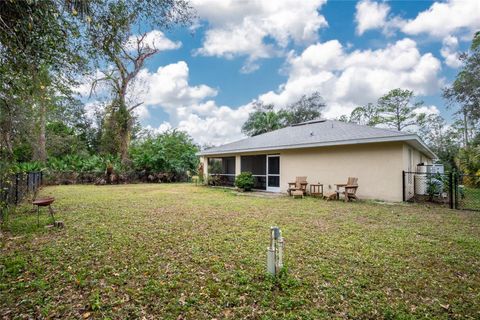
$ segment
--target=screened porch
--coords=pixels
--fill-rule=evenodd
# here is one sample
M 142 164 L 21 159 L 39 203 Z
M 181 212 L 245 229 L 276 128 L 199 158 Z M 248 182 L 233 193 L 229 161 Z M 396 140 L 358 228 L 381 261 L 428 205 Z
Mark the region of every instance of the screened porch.
M 254 189 L 270 191 L 276 192 L 280 191 L 280 155 L 250 155 L 248 156 L 241 156 L 241 172 L 251 172 L 254 177 Z

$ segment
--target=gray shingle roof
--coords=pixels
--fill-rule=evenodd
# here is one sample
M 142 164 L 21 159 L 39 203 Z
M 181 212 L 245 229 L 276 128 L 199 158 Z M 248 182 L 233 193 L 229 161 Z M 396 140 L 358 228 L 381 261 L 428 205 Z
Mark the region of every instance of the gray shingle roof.
M 199 153 L 201 155 L 210 155 L 243 152 L 267 150 L 275 150 L 310 147 L 320 146 L 363 143 L 389 141 L 405 141 L 416 140 L 417 143 L 423 146 L 426 150 L 421 150 L 429 154 L 434 155 L 418 137 L 414 134 L 396 131 L 388 129 L 377 128 L 332 120 L 314 120 L 263 134 L 216 147 L 207 149 Z

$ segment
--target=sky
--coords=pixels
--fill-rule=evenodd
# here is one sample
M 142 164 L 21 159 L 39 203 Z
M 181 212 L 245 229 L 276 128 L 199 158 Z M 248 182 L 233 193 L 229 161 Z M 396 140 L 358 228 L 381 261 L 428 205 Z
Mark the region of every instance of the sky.
M 281 108 L 317 90 L 327 103 L 322 117 L 333 119 L 351 112 L 355 107 L 373 102 L 393 88 L 411 89 L 425 105 L 422 111 L 442 114 L 449 122 L 453 111 L 446 108 L 441 95 L 442 89 L 453 81 L 460 65 L 457 54 L 467 50 L 475 31 L 480 30 L 480 0 L 412 1 L 386 1 L 364 0 L 360 1 L 294 0 L 190 0 L 198 16 L 190 28 L 177 28 L 166 32 L 148 29 L 148 41 L 161 51 L 147 62 L 130 94 L 144 104 L 136 110 L 140 121 L 144 127 L 160 132 L 173 128 L 187 131 L 199 145 L 218 145 L 244 138 L 240 128 L 252 110 L 252 102 L 259 101 Z

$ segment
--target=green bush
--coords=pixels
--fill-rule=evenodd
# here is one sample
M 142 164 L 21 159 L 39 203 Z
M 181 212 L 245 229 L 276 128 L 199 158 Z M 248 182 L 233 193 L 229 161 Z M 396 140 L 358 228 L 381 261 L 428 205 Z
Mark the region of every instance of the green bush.
M 199 150 L 198 147 L 187 133 L 175 130 L 171 130 L 157 135 L 147 137 L 134 143 L 130 149 L 130 154 L 133 169 L 138 172 L 155 173 L 167 173 L 172 175 L 174 181 L 178 181 L 188 176 L 197 172 L 199 160 L 196 154 Z
M 235 186 L 242 189 L 246 191 L 250 191 L 253 188 L 254 184 L 254 178 L 251 172 L 243 172 L 237 176 L 235 180 Z

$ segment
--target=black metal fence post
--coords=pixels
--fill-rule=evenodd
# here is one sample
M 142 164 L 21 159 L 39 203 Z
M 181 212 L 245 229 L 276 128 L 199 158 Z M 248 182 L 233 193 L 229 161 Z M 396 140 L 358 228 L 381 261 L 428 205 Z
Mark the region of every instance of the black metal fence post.
M 404 203 L 406 201 L 405 188 L 405 172 L 403 169 L 402 174 L 402 197 Z
M 453 189 L 454 196 L 454 200 L 453 205 L 454 209 L 459 209 L 458 200 L 458 196 L 459 180 L 459 176 L 456 171 L 457 170 L 453 170 L 453 180 L 454 190 Z
M 449 201 L 450 209 L 454 209 L 454 193 L 453 178 L 453 174 L 451 171 L 449 174 Z

